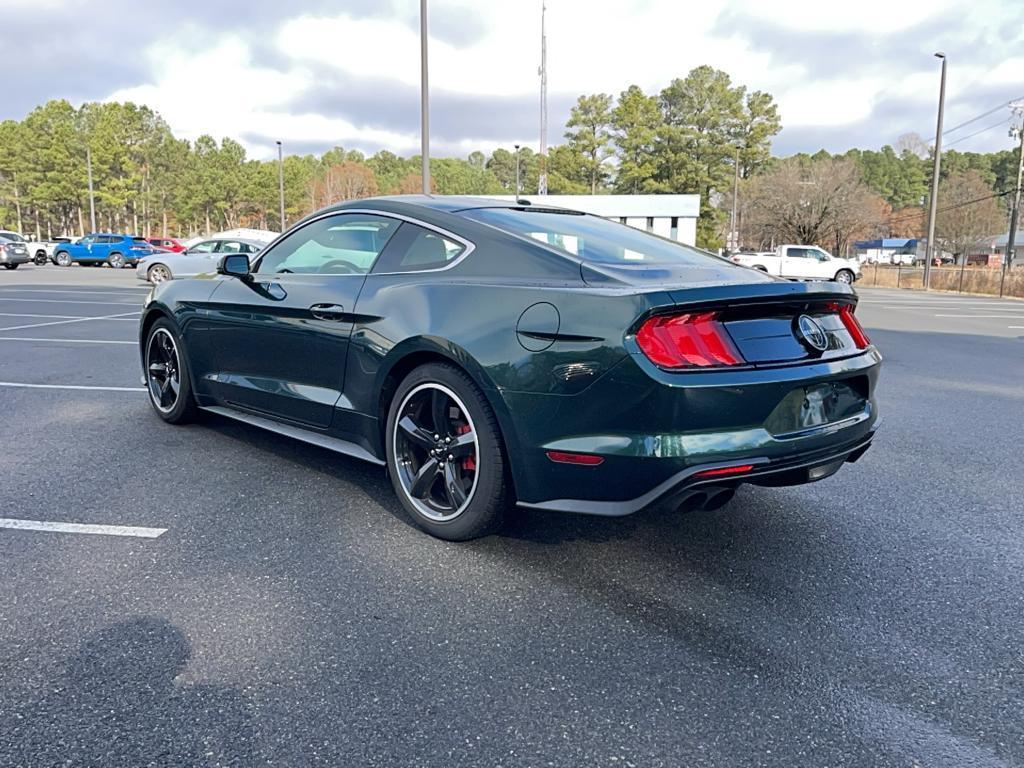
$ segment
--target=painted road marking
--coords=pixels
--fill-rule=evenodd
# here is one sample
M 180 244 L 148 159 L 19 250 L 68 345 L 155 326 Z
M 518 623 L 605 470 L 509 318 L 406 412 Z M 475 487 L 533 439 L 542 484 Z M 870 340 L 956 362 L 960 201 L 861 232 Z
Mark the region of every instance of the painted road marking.
M 934 317 L 951 318 L 993 318 L 1007 320 L 1017 320 L 1019 319 L 1024 320 L 1024 315 L 1014 316 L 987 314 L 935 314 Z
M 82 316 L 78 315 L 74 316 L 64 315 L 24 313 L 8 313 L 0 312 L 0 317 L 25 317 L 36 318 L 59 319 L 94 319 L 94 316 Z M 137 322 L 132 318 L 109 318 L 125 322 Z M 129 313 L 132 314 L 140 314 L 138 313 Z
M 123 313 L 105 316 L 88 317 L 68 320 L 59 320 L 50 322 L 27 324 L 18 326 L 0 327 L 0 332 L 26 329 L 39 327 L 50 326 L 83 322 L 95 320 L 108 320 L 127 317 L 125 316 L 140 314 L 139 312 L 127 312 Z
M 69 303 L 78 304 L 84 304 L 110 306 L 114 305 L 121 306 L 141 306 L 141 302 L 90 301 L 88 300 L 64 299 L 41 299 L 33 298 L 1 297 L 0 301 L 9 301 L 25 303 L 58 303 L 65 304 Z
M 0 518 L 0 528 L 21 530 L 51 532 L 148 538 L 157 538 L 169 529 L 163 528 L 93 524 L 86 524 L 62 522 L 52 522 L 4 518 Z
M 135 288 L 129 288 L 119 291 L 87 290 L 47 289 L 26 289 L 6 287 L 0 287 L 0 291 L 4 293 L 51 293 L 62 294 L 107 295 L 126 296 L 125 290 L 147 291 L 149 289 Z
M 145 392 L 148 390 L 144 387 L 128 387 L 106 386 L 78 385 L 41 384 L 33 383 L 4 382 L 0 380 L 0 387 L 42 389 L 69 390 L 100 391 L 133 392 Z
M 46 342 L 57 343 L 99 344 L 131 345 L 138 346 L 138 341 L 108 340 L 80 339 L 41 338 L 21 337 L 4 337 L 0 336 L 0 341 Z

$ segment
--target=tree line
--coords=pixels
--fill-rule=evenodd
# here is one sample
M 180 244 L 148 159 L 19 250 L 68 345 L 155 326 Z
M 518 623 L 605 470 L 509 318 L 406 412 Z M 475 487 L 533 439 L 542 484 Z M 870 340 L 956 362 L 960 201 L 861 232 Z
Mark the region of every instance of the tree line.
M 919 235 L 930 182 L 929 146 L 910 133 L 892 148 L 773 158 L 770 145 L 782 124 L 772 95 L 734 84 L 727 73 L 701 65 L 653 95 L 634 85 L 617 94 L 582 94 L 567 117 L 564 143 L 551 147 L 546 159 L 526 147 L 518 153 L 523 194 L 535 194 L 544 169 L 550 194 L 653 193 L 699 193 L 701 206 L 697 229 L 698 245 L 714 249 L 724 245 L 758 247 L 781 239 L 818 244 L 843 253 L 855 237 Z M 0 226 L 45 236 L 83 233 L 90 227 L 86 154 L 90 156 L 98 228 L 136 233 L 185 235 L 239 226 L 279 229 L 277 160 L 249 160 L 243 146 L 233 139 L 202 136 L 191 142 L 176 138 L 165 121 L 149 107 L 126 103 L 87 103 L 77 108 L 59 99 L 35 108 L 24 120 L 0 122 Z M 404 158 L 384 149 L 370 156 L 336 147 L 320 155 L 288 155 L 283 164 L 287 222 L 336 201 L 382 194 L 416 193 L 422 189 L 419 156 Z M 946 152 L 943 157 L 943 199 L 971 200 L 989 195 L 988 202 L 971 203 L 976 228 L 1006 216 L 1001 192 L 1016 182 L 1016 158 L 1010 150 L 990 154 Z M 504 147 L 487 154 L 477 151 L 464 158 L 431 158 L 431 191 L 442 194 L 501 194 L 515 191 L 516 155 Z M 738 242 L 730 242 L 733 187 L 738 187 Z

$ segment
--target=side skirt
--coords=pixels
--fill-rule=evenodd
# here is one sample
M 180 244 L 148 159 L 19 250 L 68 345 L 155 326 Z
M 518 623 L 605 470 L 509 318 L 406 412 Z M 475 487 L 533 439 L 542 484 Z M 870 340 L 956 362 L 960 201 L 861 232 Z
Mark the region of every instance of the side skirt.
M 229 418 L 279 434 L 381 466 L 386 462 L 378 458 L 362 447 L 351 442 L 273 420 L 221 406 L 201 406 L 201 410 Z

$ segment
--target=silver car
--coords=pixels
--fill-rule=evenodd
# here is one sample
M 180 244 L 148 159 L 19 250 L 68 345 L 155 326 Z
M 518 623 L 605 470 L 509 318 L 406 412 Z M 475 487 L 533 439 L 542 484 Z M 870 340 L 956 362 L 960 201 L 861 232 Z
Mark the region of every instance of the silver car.
M 259 241 L 243 238 L 214 238 L 196 243 L 185 251 L 177 253 L 158 251 L 138 261 L 135 275 L 138 279 L 156 283 L 175 278 L 191 277 L 199 274 L 215 272 L 219 260 L 225 255 L 231 253 L 243 253 L 253 260 L 265 244 Z
M 27 248 L 23 239 L 16 235 L 17 239 L 5 235 L 0 236 L 0 262 L 6 269 L 11 270 L 15 269 L 22 264 L 27 263 L 31 260 Z

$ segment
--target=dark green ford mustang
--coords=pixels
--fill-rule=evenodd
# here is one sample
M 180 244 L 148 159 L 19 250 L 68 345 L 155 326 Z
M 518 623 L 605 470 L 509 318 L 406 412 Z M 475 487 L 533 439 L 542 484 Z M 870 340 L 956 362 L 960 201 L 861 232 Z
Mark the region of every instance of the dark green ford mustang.
M 164 420 L 178 424 L 204 409 L 386 466 L 400 501 L 417 524 L 438 537 L 464 540 L 496 529 L 509 503 L 545 510 L 624 516 L 659 501 L 715 509 L 728 501 L 739 484 L 792 485 L 825 478 L 867 450 L 877 425 L 874 391 L 881 359 L 854 316 L 857 297 L 847 285 L 783 281 L 706 253 L 592 216 L 530 204 L 468 198 L 415 196 L 354 201 L 326 209 L 303 220 L 263 251 L 251 267 L 243 254 L 224 257 L 216 276 L 163 282 L 147 301 L 140 328 L 141 361 L 154 408 Z

